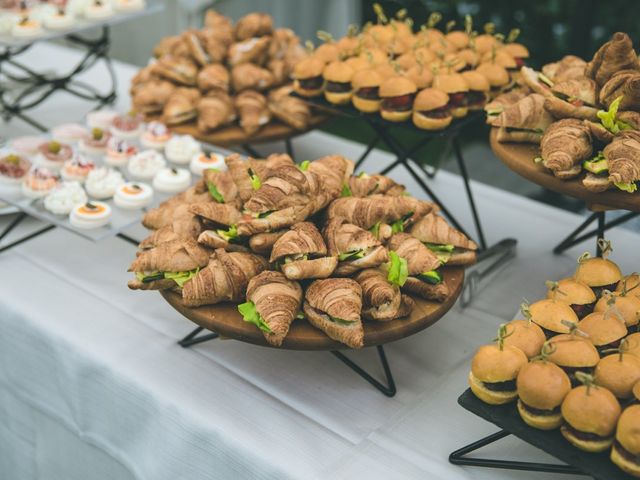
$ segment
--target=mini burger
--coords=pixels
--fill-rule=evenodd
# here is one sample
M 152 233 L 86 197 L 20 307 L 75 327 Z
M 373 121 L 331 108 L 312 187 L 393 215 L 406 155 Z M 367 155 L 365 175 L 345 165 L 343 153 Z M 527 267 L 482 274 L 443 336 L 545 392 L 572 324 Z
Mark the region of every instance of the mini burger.
M 415 126 L 421 129 L 434 131 L 443 129 L 449 126 L 453 118 L 449 109 L 449 95 L 440 90 L 433 88 L 427 88 L 419 92 L 414 102 L 412 119 Z
M 574 334 L 564 334 L 553 337 L 549 342 L 551 352 L 547 356 L 547 360 L 552 362 L 562 368 L 568 376 L 574 386 L 580 384 L 576 377 L 576 372 L 581 372 L 587 374 L 592 374 L 594 369 L 600 360 L 599 354 L 593 344 L 587 339 Z
M 629 335 L 625 338 L 626 345 L 626 349 L 625 354 L 633 355 L 640 358 L 640 333 L 636 332 Z M 640 393 L 640 386 L 639 389 Z
M 496 37 L 490 34 L 487 33 L 476 36 L 474 40 L 474 46 L 476 51 L 481 55 L 491 51 L 497 45 L 497 41 Z
M 487 63 L 483 63 L 476 68 L 477 72 L 485 76 L 489 82 L 490 86 L 490 97 L 493 99 L 503 92 L 510 82 L 509 74 L 506 69 L 497 64 Z
M 421 64 L 418 64 L 406 71 L 405 76 L 414 82 L 419 90 L 430 87 L 433 81 L 433 75 L 431 71 L 425 66 Z
M 594 376 L 596 384 L 605 388 L 612 392 L 619 400 L 626 400 L 633 397 L 633 387 L 640 379 L 640 359 L 634 355 L 625 354 L 623 350 L 621 353 L 616 353 L 608 355 L 601 359 L 595 369 Z
M 528 361 L 526 355 L 519 349 L 515 347 L 502 345 L 498 344 L 486 345 L 479 348 L 473 358 L 471 370 L 469 374 L 468 381 L 471 389 L 478 398 L 488 404 L 497 405 L 508 403 L 517 399 L 516 379 L 520 370 Z
M 610 456 L 611 461 L 619 467 L 623 471 L 635 477 L 640 477 L 640 405 L 632 405 L 623 411 L 618 421 L 616 431 L 615 439 Z
M 454 73 L 450 74 L 442 74 L 435 76 L 433 83 L 433 87 L 442 91 L 449 95 L 449 102 L 448 107 L 453 118 L 461 118 L 467 115 L 468 111 L 467 100 L 467 94 L 469 88 L 464 78 L 461 74 Z
M 516 383 L 519 399 L 517 405 L 518 412 L 525 423 L 534 428 L 545 430 L 556 429 L 562 425 L 561 405 L 565 397 L 571 390 L 571 383 L 566 373 L 559 367 L 553 363 L 543 360 L 535 360 L 522 367 L 518 375 Z
M 640 275 L 636 273 L 629 275 L 625 276 L 618 284 L 616 288 L 616 292 L 621 292 L 626 291 L 628 295 L 632 295 L 640 299 Z
M 315 97 L 321 95 L 323 90 L 324 84 L 323 72 L 325 64 L 319 59 L 312 57 L 307 57 L 296 64 L 293 74 L 294 82 L 294 90 L 300 95 L 306 97 Z
M 508 335 L 504 340 L 504 344 L 516 347 L 523 351 L 528 358 L 530 359 L 539 355 L 546 340 L 544 333 L 540 327 L 531 321 L 519 319 L 510 321 L 506 324 Z
M 351 100 L 355 108 L 366 113 L 371 113 L 379 111 L 381 102 L 379 94 L 379 88 L 383 78 L 374 70 L 369 69 L 356 72 L 353 77 L 351 83 L 354 92 Z
M 469 44 L 470 38 L 468 33 L 464 31 L 457 30 L 449 32 L 445 35 L 445 39 L 448 43 L 452 44 L 457 50 L 461 50 L 467 48 Z
M 573 310 L 568 304 L 552 298 L 538 301 L 528 306 L 528 313 L 526 307 L 523 309 L 523 313 L 539 326 L 541 327 L 547 338 L 551 337 L 558 334 L 569 334 L 571 329 L 569 325 L 578 323 L 578 318 Z
M 593 312 L 596 301 L 596 297 L 592 289 L 585 284 L 572 278 L 561 279 L 557 284 L 558 289 L 554 292 L 552 288 L 548 289 L 547 298 L 555 298 L 560 301 L 569 304 L 574 311 L 579 320 Z
M 623 295 L 622 292 L 602 296 L 595 305 L 594 312 L 604 312 L 613 307 L 621 316 L 623 318 L 628 330 L 631 332 L 637 332 L 640 319 L 640 298 L 629 295 Z
M 354 74 L 362 70 L 366 70 L 371 68 L 371 64 L 365 59 L 361 57 L 350 57 L 344 62 L 353 70 Z
M 622 277 L 620 269 L 614 262 L 603 257 L 592 257 L 585 255 L 579 259 L 579 264 L 574 276 L 576 280 L 584 283 L 592 288 L 598 299 L 602 294 L 603 290 L 615 291 Z
M 479 110 L 483 109 L 489 98 L 490 86 L 489 82 L 485 76 L 478 72 L 469 70 L 461 73 L 461 74 L 469 88 L 466 98 L 467 105 L 470 110 Z
M 627 335 L 628 331 L 626 326 L 624 320 L 611 310 L 603 312 L 595 312 L 588 315 L 578 323 L 578 329 L 588 335 L 589 339 L 601 354 L 606 350 L 611 349 L 618 348 L 622 339 Z
M 367 60 L 372 66 L 387 64 L 389 60 L 388 54 L 384 50 L 377 48 L 369 48 L 371 49 L 366 49 L 360 54 L 360 58 Z
M 353 94 L 351 82 L 354 73 L 352 68 L 344 62 L 335 61 L 330 63 L 324 68 L 323 75 L 325 82 L 324 96 L 329 103 L 340 105 L 349 103 Z
M 411 117 L 414 98 L 417 90 L 416 86 L 412 81 L 405 77 L 399 76 L 394 76 L 384 81 L 380 86 L 379 94 L 382 101 L 380 110 L 382 118 L 389 121 L 396 122 L 406 121 Z
M 509 43 L 502 46 L 501 50 L 506 52 L 512 56 L 515 60 L 518 68 L 525 66 L 526 62 L 530 55 L 528 50 L 523 44 L 517 43 Z
M 561 410 L 564 422 L 561 428 L 562 435 L 572 444 L 582 450 L 590 452 L 599 452 L 604 451 L 611 447 L 617 422 L 621 412 L 620 404 L 613 394 L 605 388 L 596 386 L 582 385 L 571 390 L 562 403 Z
M 316 48 L 312 55 L 314 57 L 319 60 L 325 64 L 339 60 L 340 55 L 340 51 L 338 45 L 332 42 L 328 42 L 320 45 Z

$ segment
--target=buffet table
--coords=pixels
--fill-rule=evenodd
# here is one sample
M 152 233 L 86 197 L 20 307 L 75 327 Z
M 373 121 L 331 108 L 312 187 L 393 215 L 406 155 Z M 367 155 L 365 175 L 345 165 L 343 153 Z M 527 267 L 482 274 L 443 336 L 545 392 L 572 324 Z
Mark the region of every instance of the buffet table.
M 438 323 L 422 333 L 388 345 L 386 350 L 399 392 L 392 400 L 380 395 L 332 356 L 319 352 L 278 351 L 221 339 L 184 350 L 175 343 L 193 327 L 157 295 L 133 292 L 125 288 L 133 246 L 113 238 L 96 244 L 57 229 L 0 255 L 0 471 L 3 478 L 123 479 L 330 478 L 529 479 L 533 474 L 487 469 L 465 469 L 448 464 L 449 452 L 495 431 L 495 427 L 464 411 L 455 401 L 466 386 L 469 361 L 477 345 L 494 337 L 498 322 L 512 318 L 526 291 L 533 298 L 543 296 L 545 280 L 569 274 L 585 246 L 574 247 L 563 256 L 551 256 L 549 247 L 580 217 L 485 185 L 472 184 L 490 242 L 509 235 L 518 238 L 518 258 L 486 280 L 478 297 L 465 311 L 456 306 Z M 315 131 L 296 139 L 296 151 L 300 158 L 315 158 L 334 151 L 356 159 L 364 147 Z M 459 177 L 440 171 L 431 184 L 465 226 L 472 223 Z M 86 105 L 61 95 L 34 111 L 48 125 L 81 118 Z M 542 453 L 511 437 L 484 449 L 483 456 L 540 461 L 548 460 Z M 613 258 L 632 258 L 640 236 L 620 228 L 608 232 L 614 246 Z M 31 53 L 38 61 L 61 65 L 77 54 L 57 46 L 40 45 Z M 119 110 L 127 109 L 126 89 L 135 67 L 118 64 Z M 372 349 L 347 353 L 377 376 L 383 376 Z M 390 155 L 375 150 L 363 167 L 371 171 L 390 162 Z M 4 136 L 31 133 L 22 124 L 0 125 Z M 399 173 L 393 178 L 418 192 L 411 177 Z M 133 238 L 143 238 L 141 226 L 126 231 Z M 25 223 L 16 235 L 38 227 L 36 223 Z M 536 479 L 558 478 L 552 474 L 535 474 Z M 0 229 L 13 217 L 0 217 Z M 87 80 L 99 78 L 99 73 L 87 73 Z

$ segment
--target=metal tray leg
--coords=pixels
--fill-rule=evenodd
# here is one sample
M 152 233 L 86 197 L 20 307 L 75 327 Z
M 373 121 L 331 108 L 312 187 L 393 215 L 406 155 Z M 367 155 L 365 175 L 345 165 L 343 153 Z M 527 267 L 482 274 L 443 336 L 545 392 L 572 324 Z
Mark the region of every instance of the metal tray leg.
M 388 397 L 394 397 L 397 391 L 394 379 L 388 363 L 386 357 L 383 346 L 378 346 L 376 347 L 386 377 L 387 385 L 382 383 L 373 377 L 361 367 L 354 362 L 341 352 L 339 351 L 332 351 L 330 352 L 345 364 L 384 395 Z
M 181 347 L 186 348 L 190 347 L 197 344 L 201 343 L 218 338 L 219 336 L 218 334 L 213 332 L 205 335 L 197 336 L 205 329 L 202 327 L 198 327 L 191 332 L 182 339 L 177 342 Z
M 449 462 L 455 465 L 483 467 L 501 469 L 552 473 L 582 475 L 588 475 L 575 467 L 568 465 L 513 461 L 481 458 L 468 458 L 466 455 L 488 445 L 508 436 L 511 432 L 501 430 L 457 450 L 451 453 L 449 457 Z
M 57 227 L 50 224 L 17 240 L 0 247 L 0 253 L 1 253 L 30 240 Z M 29 216 L 25 213 L 21 212 L 10 223 L 0 234 L 0 241 L 3 239 Z

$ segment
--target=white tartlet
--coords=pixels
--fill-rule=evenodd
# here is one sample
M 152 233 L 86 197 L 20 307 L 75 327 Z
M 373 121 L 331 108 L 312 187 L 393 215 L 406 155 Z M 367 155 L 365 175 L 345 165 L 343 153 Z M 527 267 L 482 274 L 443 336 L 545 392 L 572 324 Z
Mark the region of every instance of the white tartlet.
M 166 143 L 171 139 L 171 134 L 168 128 L 163 123 L 152 121 L 146 127 L 140 138 L 142 146 L 149 149 L 153 149 L 161 151 L 165 148 Z
M 121 173 L 116 170 L 102 167 L 94 170 L 90 172 L 85 183 L 85 187 L 90 197 L 100 199 L 107 199 L 112 197 L 119 186 L 125 183 L 124 179 Z
M 44 33 L 41 22 L 33 19 L 29 19 L 25 21 L 20 21 L 13 26 L 12 31 L 12 35 L 16 37 L 25 38 L 31 38 L 36 37 Z
M 21 187 L 21 191 L 27 198 L 34 199 L 41 198 L 45 196 L 59 184 L 59 177 L 50 170 L 43 167 L 33 167 L 25 177 Z
M 190 135 L 175 135 L 165 144 L 165 157 L 171 162 L 177 164 L 188 164 L 193 157 L 201 153 L 201 145 L 195 138 Z
M 80 183 L 73 181 L 69 182 L 64 182 L 55 188 L 45 197 L 44 202 L 45 209 L 56 215 L 68 215 L 75 206 L 86 203 L 88 198 Z
M 64 12 L 57 12 L 45 18 L 44 22 L 46 27 L 51 30 L 62 30 L 67 29 L 72 26 L 75 22 L 75 17 L 71 14 Z
M 38 136 L 23 136 L 13 139 L 10 143 L 10 147 L 18 153 L 27 156 L 33 156 L 37 154 L 39 146 L 43 143 L 44 139 Z
M 105 109 L 91 112 L 87 114 L 86 119 L 87 125 L 91 128 L 99 128 L 103 130 L 109 130 L 114 119 L 118 116 L 118 112 L 111 110 Z
M 89 134 L 88 129 L 82 125 L 77 123 L 68 123 L 66 124 L 62 124 L 52 129 L 51 133 L 53 140 L 64 143 L 76 143 Z
M 126 166 L 132 156 L 138 153 L 138 149 L 128 141 L 123 139 L 119 139 L 112 136 L 107 145 L 106 153 L 104 160 L 107 165 L 115 167 L 122 167 Z
M 107 18 L 113 15 L 114 13 L 110 3 L 105 0 L 101 1 L 94 1 L 87 5 L 84 14 L 87 19 L 102 19 Z
M 216 169 L 221 170 L 226 168 L 226 166 L 223 155 L 218 153 L 213 152 L 209 155 L 203 153 L 197 154 L 192 157 L 190 164 L 190 168 L 193 173 L 197 175 L 202 175 L 205 169 Z
M 124 184 L 117 188 L 114 197 L 114 201 L 115 205 L 123 209 L 139 209 L 150 205 L 153 199 L 153 188 L 146 183 L 130 182 Z
M 92 161 L 80 155 L 76 155 L 71 159 L 65 162 L 62 168 L 61 173 L 62 179 L 68 182 L 73 181 L 83 183 L 87 178 L 90 172 L 95 169 L 95 163 Z
M 162 168 L 155 176 L 153 180 L 153 187 L 157 190 L 164 193 L 177 193 L 185 190 L 191 185 L 191 173 L 186 169 Z
M 69 215 L 69 220 L 72 226 L 82 229 L 90 229 L 102 227 L 109 222 L 112 214 L 111 208 L 107 203 L 96 201 L 74 206 Z
M 128 12 L 141 10 L 145 8 L 146 1 L 142 0 L 115 0 L 114 6 L 117 11 L 121 11 Z
M 166 161 L 161 153 L 154 150 L 145 150 L 135 155 L 129 160 L 128 167 L 128 171 L 131 176 L 137 179 L 146 180 L 152 179 L 160 170 L 166 166 Z

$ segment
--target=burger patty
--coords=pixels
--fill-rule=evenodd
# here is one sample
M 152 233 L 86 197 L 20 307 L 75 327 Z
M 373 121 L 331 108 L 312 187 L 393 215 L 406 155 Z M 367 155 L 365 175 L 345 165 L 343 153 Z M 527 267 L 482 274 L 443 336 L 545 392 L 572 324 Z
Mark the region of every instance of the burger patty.
M 620 444 L 620 442 L 616 440 L 614 444 L 614 447 L 621 457 L 628 461 L 636 464 L 640 464 L 640 455 L 635 455 L 630 452 Z
M 482 382 L 485 387 L 489 390 L 499 392 L 508 392 L 516 390 L 516 379 L 507 381 L 499 382 Z
M 426 111 L 420 111 L 419 113 L 428 118 L 440 119 L 449 117 L 451 115 L 448 106 L 444 105 L 446 106 L 435 109 Z
M 379 93 L 379 87 L 374 86 L 372 87 L 364 87 L 359 89 L 356 93 L 357 96 L 364 99 L 373 100 L 380 100 Z
M 336 93 L 345 93 L 351 91 L 351 82 L 339 82 L 327 81 L 325 89 L 329 92 Z
M 466 104 L 466 93 L 464 92 L 459 92 L 457 93 L 453 93 L 449 94 L 449 100 L 448 107 L 451 108 L 457 108 L 464 107 Z
M 525 59 L 521 57 L 516 57 L 515 59 L 516 65 L 518 70 L 519 69 L 524 66 L 525 66 Z
M 527 404 L 520 399 L 523 409 L 534 415 L 541 416 L 548 416 L 555 415 L 559 414 L 561 410 L 560 405 L 550 410 L 546 409 L 540 409 L 532 407 Z
M 482 104 L 486 101 L 486 96 L 484 92 L 471 90 L 467 93 L 466 98 L 466 105 L 473 106 Z
M 412 109 L 414 94 L 408 94 L 400 96 L 383 98 L 382 103 L 382 108 L 386 110 L 399 112 L 408 111 Z
M 301 88 L 305 89 L 314 90 L 321 88 L 324 82 L 324 78 L 320 75 L 318 76 L 305 79 L 299 79 L 298 82 Z
M 608 290 L 612 292 L 617 288 L 618 282 L 616 282 L 611 284 L 595 287 L 591 287 L 593 291 L 598 299 L 601 297 L 604 290 Z
M 585 304 L 572 304 L 570 305 L 571 307 L 574 311 L 579 319 L 581 319 L 593 312 L 595 306 L 595 302 L 591 302 L 593 303 Z
M 565 422 L 563 426 L 567 430 L 574 436 L 580 440 L 589 441 L 601 441 L 610 439 L 612 437 L 606 437 L 595 434 L 594 433 L 584 432 L 576 429 L 569 424 Z

